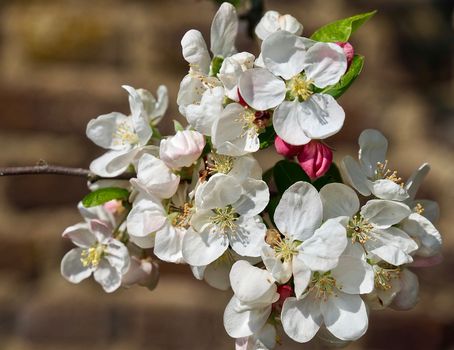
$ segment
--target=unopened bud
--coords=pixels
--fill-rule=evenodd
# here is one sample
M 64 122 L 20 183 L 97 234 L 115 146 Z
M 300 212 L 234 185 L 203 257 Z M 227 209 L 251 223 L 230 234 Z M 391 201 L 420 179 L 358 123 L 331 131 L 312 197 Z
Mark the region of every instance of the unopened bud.
M 336 44 L 340 46 L 343 50 L 347 60 L 347 66 L 349 67 L 353 59 L 354 55 L 354 49 L 352 45 L 348 42 L 337 42 Z
M 161 140 L 160 149 L 160 159 L 165 162 L 167 166 L 174 169 L 178 168 L 191 166 L 200 156 L 205 146 L 205 140 L 203 135 L 196 131 L 190 130 L 186 130 L 182 131 L 178 131 L 174 136 Z
M 122 286 L 126 287 L 130 287 L 135 284 L 138 284 L 152 290 L 156 287 L 159 279 L 159 265 L 155 262 L 150 259 L 141 259 L 135 256 L 131 256 L 129 269 L 126 274 L 122 276 Z
M 277 152 L 278 153 L 286 157 L 290 158 L 295 156 L 302 150 L 302 146 L 300 146 L 292 145 L 286 142 L 278 136 L 276 136 L 274 145 Z
M 313 140 L 308 143 L 302 146 L 302 149 L 298 155 L 298 161 L 300 165 L 309 177 L 313 180 L 324 175 L 328 170 L 332 164 L 333 154 L 330 148 L 321 142 L 316 140 Z

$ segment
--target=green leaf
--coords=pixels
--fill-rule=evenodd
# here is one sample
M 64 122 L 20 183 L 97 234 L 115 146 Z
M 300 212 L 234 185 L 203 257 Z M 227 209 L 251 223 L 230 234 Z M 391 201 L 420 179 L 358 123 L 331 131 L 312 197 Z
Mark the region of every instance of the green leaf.
M 129 191 L 125 189 L 121 188 L 111 187 L 106 188 L 102 188 L 92 192 L 87 195 L 83 198 L 82 203 L 86 208 L 100 205 L 114 199 L 121 200 L 127 200 L 129 196 Z
M 359 75 L 361 73 L 364 63 L 364 56 L 359 55 L 355 55 L 348 70 L 340 80 L 339 82 L 320 91 L 323 93 L 331 95 L 336 99 L 342 95 L 346 91 Z
M 275 183 L 279 193 L 283 194 L 290 186 L 299 181 L 311 182 L 308 176 L 297 163 L 286 160 L 280 160 L 274 167 L 273 175 Z
M 347 18 L 335 21 L 328 24 L 322 27 L 312 34 L 311 39 L 322 42 L 347 42 L 352 34 L 363 24 L 374 15 L 378 11 L 371 11 L 371 12 L 360 14 Z
M 175 132 L 182 131 L 184 131 L 184 128 L 181 123 L 176 120 L 173 120 L 174 124 L 174 128 Z
M 259 135 L 260 145 L 260 149 L 263 149 L 268 147 L 274 144 L 275 135 L 276 135 L 275 131 L 273 127 L 274 126 L 270 126 L 266 128 L 264 132 Z
M 342 178 L 339 170 L 335 163 L 333 162 L 325 175 L 319 178 L 312 183 L 314 186 L 318 191 L 324 186 L 327 184 L 332 183 L 343 183 Z

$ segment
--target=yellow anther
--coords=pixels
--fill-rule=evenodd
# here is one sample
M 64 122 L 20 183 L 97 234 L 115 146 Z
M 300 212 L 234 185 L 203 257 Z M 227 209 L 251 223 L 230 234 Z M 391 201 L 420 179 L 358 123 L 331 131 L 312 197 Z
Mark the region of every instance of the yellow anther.
M 90 266 L 94 268 L 96 268 L 99 264 L 101 260 L 104 255 L 106 246 L 98 243 L 93 246 L 87 249 L 82 250 L 81 255 L 80 261 L 81 261 L 83 266 L 86 267 Z
M 188 228 L 190 224 L 190 220 L 193 213 L 193 205 L 190 203 L 184 203 L 183 207 L 178 207 L 171 205 L 169 209 L 170 214 L 173 218 L 172 221 L 172 225 L 176 227 L 184 228 Z
M 314 272 L 313 276 L 309 285 L 309 291 L 315 291 L 316 298 L 326 301 L 328 297 L 333 295 L 336 296 L 335 289 L 336 291 L 336 279 L 332 276 L 330 272 L 321 273 L 319 272 Z
M 215 224 L 224 234 L 228 230 L 234 232 L 236 228 L 236 222 L 239 216 L 230 205 L 229 207 L 223 208 L 212 209 L 214 215 L 209 218 L 212 223 Z
M 397 267 L 388 267 L 390 268 L 381 267 L 375 264 L 374 268 L 375 272 L 374 279 L 374 283 L 376 288 L 379 289 L 386 291 L 392 288 L 392 284 L 391 280 L 394 279 L 399 278 L 399 277 L 401 270 Z
M 357 242 L 364 244 L 367 240 L 371 239 L 370 232 L 373 228 L 373 227 L 365 218 L 360 215 L 355 215 L 350 221 L 347 226 L 347 236 L 351 237 L 352 243 Z
M 391 171 L 388 167 L 388 160 L 385 160 L 385 163 L 377 162 L 375 173 L 375 179 L 387 179 L 392 181 L 397 184 L 399 184 L 403 187 L 402 179 L 403 178 L 399 177 L 397 171 Z
M 293 258 L 293 256 L 298 254 L 299 250 L 298 251 L 298 247 L 301 243 L 297 241 L 290 240 L 286 238 L 282 239 L 280 236 L 276 243 L 275 244 L 274 248 L 276 255 L 276 257 L 280 259 L 284 262 L 290 262 Z
M 218 154 L 213 152 L 207 161 L 207 168 L 209 175 L 212 175 L 216 173 L 228 174 L 232 169 L 233 167 L 234 158 L 230 156 Z
M 305 75 L 299 74 L 289 80 L 286 84 L 288 93 L 292 99 L 297 99 L 302 102 L 308 99 L 313 93 L 312 88 L 313 80 L 306 79 Z
M 136 144 L 139 142 L 139 138 L 132 128 L 132 126 L 125 122 L 119 124 L 113 134 L 114 144 L 118 145 L 131 144 Z
M 417 213 L 421 215 L 423 214 L 425 210 L 421 203 L 417 203 L 415 207 L 414 206 L 414 211 Z

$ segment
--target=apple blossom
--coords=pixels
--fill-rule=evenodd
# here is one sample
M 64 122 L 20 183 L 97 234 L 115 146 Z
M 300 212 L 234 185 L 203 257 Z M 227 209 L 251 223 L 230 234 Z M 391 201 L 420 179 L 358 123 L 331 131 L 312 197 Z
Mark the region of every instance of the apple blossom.
M 191 130 L 185 130 L 181 131 L 177 131 L 175 135 L 161 140 L 160 149 L 160 159 L 165 162 L 168 167 L 174 169 L 191 166 L 200 156 L 205 146 L 205 139 L 203 135 L 198 132 Z
M 303 31 L 303 25 L 295 18 L 289 14 L 283 15 L 276 11 L 267 11 L 262 18 L 255 28 L 255 32 L 259 39 L 264 40 L 270 35 L 280 30 L 284 30 L 293 34 L 300 36 Z

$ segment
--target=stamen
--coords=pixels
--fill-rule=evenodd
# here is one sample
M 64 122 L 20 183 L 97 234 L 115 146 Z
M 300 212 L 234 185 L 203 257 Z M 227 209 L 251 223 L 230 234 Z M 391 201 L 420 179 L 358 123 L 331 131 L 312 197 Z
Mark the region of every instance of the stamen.
M 328 297 L 333 295 L 337 296 L 335 292 L 336 286 L 336 279 L 332 276 L 330 271 L 323 273 L 318 272 L 314 272 L 313 276 L 309 285 L 309 292 L 315 290 L 316 294 L 316 298 L 326 301 Z
M 129 144 L 133 145 L 138 143 L 139 142 L 139 138 L 137 134 L 133 130 L 131 125 L 125 122 L 119 124 L 113 134 L 113 143 L 116 145 L 122 145 Z
M 417 203 L 415 207 L 414 206 L 414 211 L 419 214 L 422 215 L 424 213 L 425 209 L 422 205 L 421 203 Z
M 391 280 L 394 279 L 399 278 L 400 272 L 401 272 L 400 268 L 396 267 L 392 267 L 388 268 L 377 266 L 379 265 L 374 265 L 374 273 L 375 271 L 374 279 L 374 283 L 376 288 L 379 289 L 386 291 L 392 288 L 392 284 Z
M 214 153 L 211 153 L 210 159 L 206 161 L 207 168 L 209 176 L 210 175 L 212 175 L 216 173 L 228 174 L 232 169 L 233 167 L 234 157 L 219 154 L 212 152 Z
M 301 74 L 298 74 L 286 82 L 287 90 L 289 96 L 291 100 L 297 99 L 301 102 L 306 101 L 313 93 L 312 88 L 313 80 L 306 79 L 305 75 Z
M 286 238 L 282 239 L 280 236 L 275 244 L 274 248 L 276 255 L 276 257 L 280 259 L 284 262 L 288 262 L 292 260 L 293 256 L 298 254 L 299 252 L 298 247 L 301 243 L 302 242 L 290 240 Z
M 183 207 L 178 207 L 171 205 L 169 209 L 170 215 L 173 216 L 172 223 L 173 226 L 183 228 L 188 228 L 190 224 L 190 220 L 193 213 L 193 205 L 190 203 L 184 203 Z M 171 215 L 175 213 L 177 215 Z
M 80 261 L 81 261 L 83 266 L 86 267 L 90 266 L 94 268 L 96 268 L 99 264 L 101 260 L 105 253 L 106 245 L 103 245 L 98 243 L 93 246 L 87 249 L 82 250 L 81 255 Z
M 376 180 L 381 179 L 387 179 L 392 181 L 397 184 L 399 184 L 403 187 L 402 179 L 403 178 L 399 177 L 397 171 L 391 171 L 388 167 L 388 160 L 385 160 L 385 163 L 377 162 L 377 166 L 375 172 L 375 178 Z
M 234 232 L 237 226 L 235 222 L 238 220 L 239 215 L 234 211 L 233 207 L 229 206 L 225 208 L 218 208 L 212 210 L 215 215 L 214 215 L 209 218 L 211 222 L 217 226 L 224 234 L 228 230 Z
M 357 242 L 364 244 L 367 240 L 371 239 L 370 232 L 373 228 L 373 227 L 365 218 L 360 215 L 355 215 L 350 221 L 347 226 L 347 236 L 352 239 L 352 243 Z

